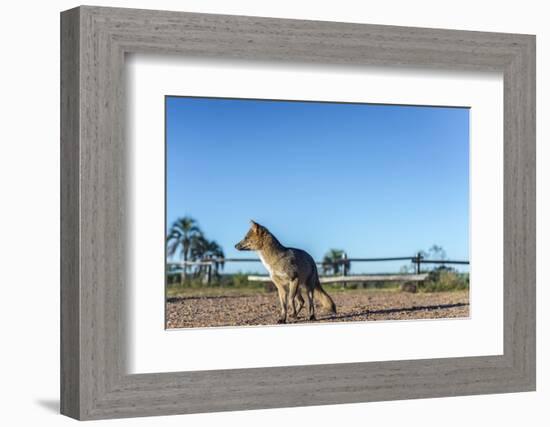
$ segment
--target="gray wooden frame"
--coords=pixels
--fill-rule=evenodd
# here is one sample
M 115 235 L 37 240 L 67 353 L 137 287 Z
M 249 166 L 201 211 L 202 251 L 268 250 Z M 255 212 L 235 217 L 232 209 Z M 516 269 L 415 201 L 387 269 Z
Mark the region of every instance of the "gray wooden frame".
M 535 390 L 535 36 L 527 35 L 477 32 L 172 12 L 93 7 L 84 6 L 61 13 L 61 412 L 78 420 L 299 406 Z M 504 72 L 504 355 L 494 356 L 359 363 L 128 375 L 125 369 L 125 319 L 126 235 L 124 107 L 125 100 L 124 59 L 128 52 L 168 53 L 198 57 L 237 58 L 333 64 L 411 66 L 456 70 L 488 70 Z

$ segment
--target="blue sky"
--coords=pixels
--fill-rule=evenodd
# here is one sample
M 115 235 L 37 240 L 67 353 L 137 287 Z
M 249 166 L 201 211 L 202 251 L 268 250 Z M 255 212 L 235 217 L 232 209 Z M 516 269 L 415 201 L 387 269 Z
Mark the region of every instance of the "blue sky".
M 166 97 L 167 183 L 167 227 L 179 216 L 189 215 L 196 219 L 208 238 L 215 240 L 222 246 L 227 257 L 249 257 L 255 254 L 235 251 L 234 244 L 245 235 L 251 218 L 268 227 L 284 245 L 305 249 L 318 260 L 331 248 L 345 249 L 349 257 L 374 257 L 407 256 L 436 244 L 443 246 L 449 259 L 469 259 L 469 110 L 465 108 L 222 99 L 208 98 Z M 352 265 L 352 272 L 393 272 L 406 262 Z M 264 271 L 260 263 L 226 265 L 226 271 Z

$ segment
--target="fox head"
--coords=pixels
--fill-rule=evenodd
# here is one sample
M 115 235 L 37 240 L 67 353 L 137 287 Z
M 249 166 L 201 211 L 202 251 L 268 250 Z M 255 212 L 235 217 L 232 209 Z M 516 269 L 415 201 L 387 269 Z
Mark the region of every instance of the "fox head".
M 249 230 L 243 239 L 235 245 L 235 249 L 243 251 L 252 250 L 261 250 L 266 237 L 270 234 L 266 228 L 259 224 L 251 220 L 251 225 Z

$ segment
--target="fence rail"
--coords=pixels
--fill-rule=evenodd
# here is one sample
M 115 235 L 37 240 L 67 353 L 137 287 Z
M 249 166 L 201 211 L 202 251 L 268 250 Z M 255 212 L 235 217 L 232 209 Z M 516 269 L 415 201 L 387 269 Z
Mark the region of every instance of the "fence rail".
M 362 258 L 348 258 L 345 252 L 342 258 L 330 261 L 330 265 L 338 264 L 343 266 L 339 275 L 319 277 L 322 283 L 346 282 L 358 281 L 360 282 L 369 281 L 388 280 L 419 281 L 424 280 L 426 275 L 421 272 L 421 264 L 428 264 L 451 265 L 469 265 L 469 260 L 438 260 L 426 259 L 420 252 L 412 256 L 394 257 Z M 351 263 L 372 262 L 389 262 L 391 261 L 410 261 L 415 267 L 415 274 L 411 275 L 410 273 L 386 275 L 377 274 L 365 275 L 348 275 L 349 269 Z M 212 268 L 213 266 L 232 262 L 260 262 L 260 258 L 213 258 L 195 261 L 168 262 L 167 265 L 180 270 L 184 270 L 186 266 L 193 266 L 206 267 L 205 281 L 210 283 Z M 249 276 L 249 278 L 259 279 L 259 281 L 269 281 L 268 276 Z M 316 260 L 316 264 L 322 266 L 328 263 Z M 170 273 L 177 273 L 173 269 Z
M 365 275 L 325 276 L 318 278 L 322 284 L 329 283 L 354 283 L 377 282 L 423 282 L 428 276 L 427 272 L 422 274 L 379 274 Z M 246 278 L 250 281 L 265 282 L 271 282 L 271 278 L 268 276 L 254 275 L 250 275 Z

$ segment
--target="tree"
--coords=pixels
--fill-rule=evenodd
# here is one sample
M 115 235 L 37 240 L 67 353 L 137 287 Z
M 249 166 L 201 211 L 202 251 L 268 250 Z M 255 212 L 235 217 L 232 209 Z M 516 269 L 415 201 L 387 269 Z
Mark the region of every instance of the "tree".
M 220 269 L 222 269 L 224 264 L 223 260 L 224 254 L 222 247 L 215 241 L 208 240 L 203 234 L 195 240 L 191 250 L 191 260 L 196 261 L 207 262 L 212 261 L 211 265 L 213 269 L 214 274 L 218 275 Z M 208 271 L 208 265 L 201 264 L 196 267 L 195 274 L 200 275 Z
M 347 272 L 350 267 L 350 261 L 343 261 L 345 256 L 345 251 L 341 249 L 330 249 L 325 255 L 322 261 L 322 266 L 323 274 L 331 274 L 336 275 L 340 273 L 341 269 L 344 268 Z
M 446 252 L 443 247 L 436 244 L 434 244 L 426 251 L 422 250 L 418 250 L 416 253 L 420 258 L 428 260 L 443 260 L 447 259 Z M 407 273 L 415 271 L 414 266 L 410 265 L 401 266 L 400 273 Z M 435 268 L 434 266 L 432 270 Z
M 187 261 L 189 260 L 193 246 L 195 245 L 198 239 L 202 237 L 202 232 L 198 226 L 197 221 L 188 216 L 177 218 L 170 228 L 167 238 L 167 255 L 173 257 L 179 252 L 180 256 L 183 261 L 182 278 L 182 284 L 185 279 L 188 269 Z
M 430 259 L 444 260 L 447 258 L 446 253 L 446 252 L 443 247 L 436 244 L 433 244 L 428 251 Z
M 224 262 L 223 260 L 225 257 L 223 249 L 216 241 L 212 240 L 213 241 L 209 241 L 208 247 L 208 251 L 207 253 L 210 258 L 215 260 L 212 265 L 214 272 L 217 276 L 219 274 L 219 270 L 222 270 L 224 266 Z

